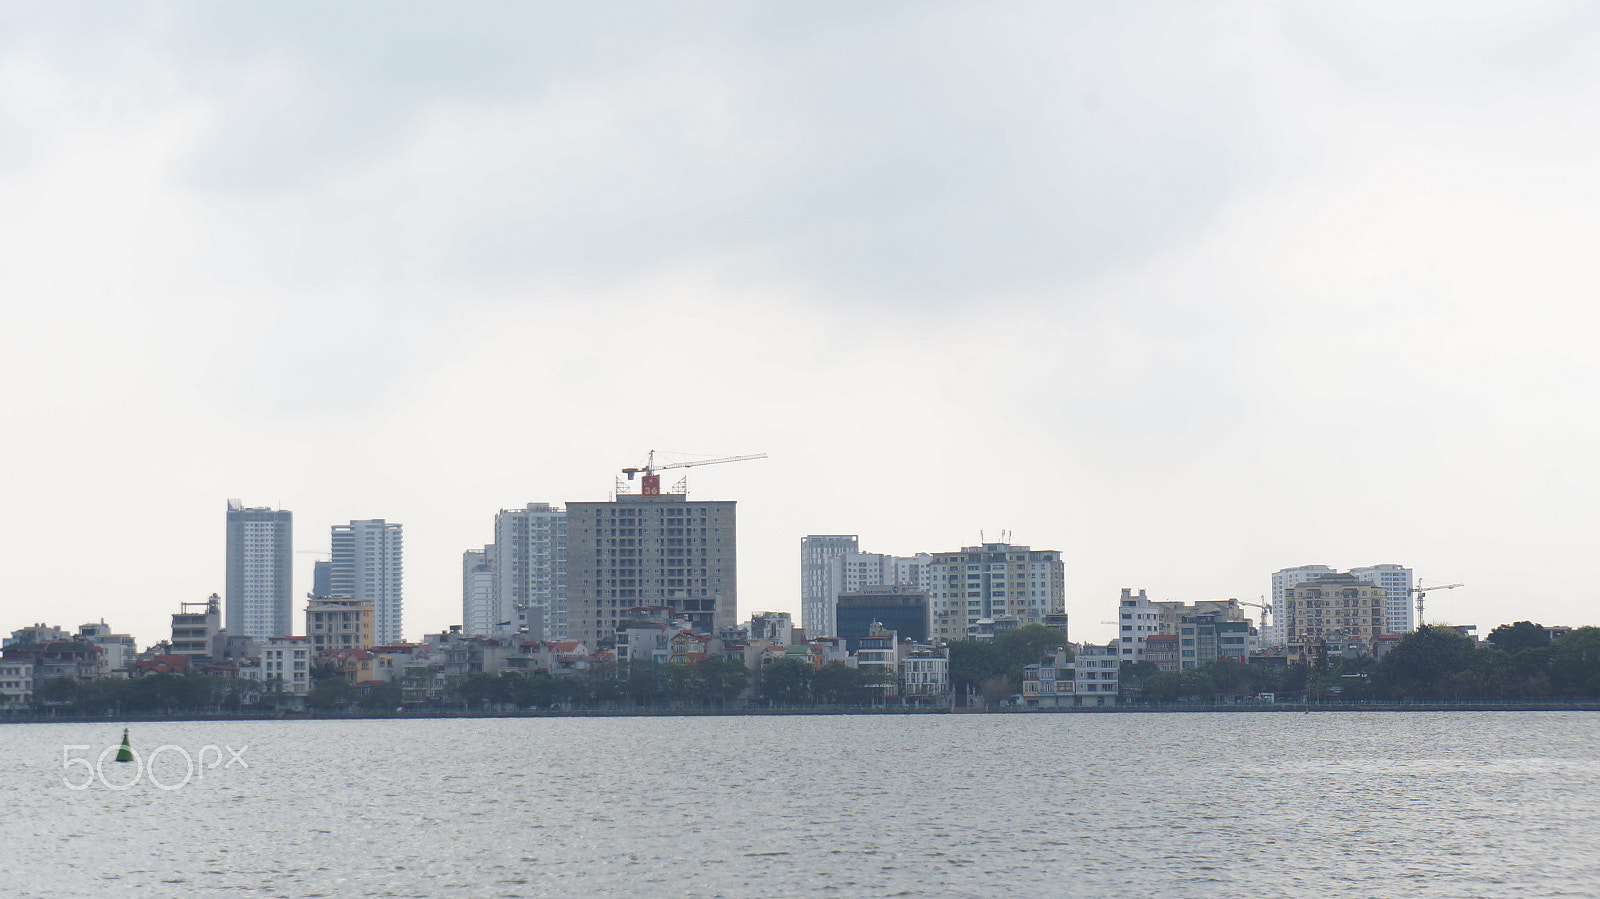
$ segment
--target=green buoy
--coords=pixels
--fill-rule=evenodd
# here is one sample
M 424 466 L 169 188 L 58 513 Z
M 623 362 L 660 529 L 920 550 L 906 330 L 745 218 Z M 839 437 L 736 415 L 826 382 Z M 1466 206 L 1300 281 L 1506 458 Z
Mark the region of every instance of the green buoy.
M 134 757 L 129 738 L 128 729 L 125 728 L 120 748 L 118 750 L 116 758 L 116 762 L 130 762 L 134 760 Z

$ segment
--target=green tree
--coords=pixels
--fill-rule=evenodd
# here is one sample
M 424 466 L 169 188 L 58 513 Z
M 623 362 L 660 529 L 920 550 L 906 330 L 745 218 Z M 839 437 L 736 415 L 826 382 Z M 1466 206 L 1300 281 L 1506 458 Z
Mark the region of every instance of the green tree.
M 573 700 L 574 704 L 604 707 L 615 705 L 626 696 L 623 672 L 617 662 L 607 662 L 591 666 L 584 671 L 581 681 L 574 685 Z
M 315 682 L 307 696 L 307 705 L 313 709 L 323 710 L 348 706 L 359 697 L 359 693 L 347 678 L 340 677 L 329 677 Z
M 1552 656 L 1548 673 L 1554 691 L 1559 695 L 1593 697 L 1600 693 L 1600 627 L 1580 627 L 1551 642 Z
M 661 704 L 667 695 L 668 673 L 669 666 L 652 660 L 640 659 L 631 659 L 622 665 L 625 695 L 632 705 L 647 707 Z
M 1287 693 L 1294 693 L 1303 691 L 1311 670 L 1302 662 L 1294 662 L 1275 672 L 1275 682 L 1272 688 L 1272 692 Z
M 1469 667 L 1469 657 L 1474 648 L 1473 641 L 1453 628 L 1425 625 L 1401 639 L 1378 663 L 1373 674 L 1375 689 L 1382 695 L 1392 698 L 1430 699 L 1457 692 L 1464 686 L 1460 679 L 1453 679 L 1447 685 L 1446 678 Z
M 701 697 L 704 701 L 714 704 L 725 705 L 734 702 L 750 682 L 750 671 L 741 659 L 718 655 L 714 655 L 701 660 L 694 666 L 699 673 Z
M 1226 696 L 1235 696 L 1260 692 L 1256 685 L 1259 679 L 1259 668 L 1231 659 L 1219 659 L 1207 665 L 1204 670 L 1209 677 L 1216 693 Z
M 1137 662 L 1124 660 L 1119 664 L 1118 679 L 1119 693 L 1123 702 L 1146 701 L 1156 701 L 1149 693 L 1148 687 L 1152 679 L 1161 673 L 1160 668 L 1153 662 L 1141 660 Z
M 1014 685 L 1009 677 L 1002 675 L 997 675 L 984 680 L 977 688 L 987 704 L 996 704 L 1015 694 Z
M 37 708 L 46 710 L 55 709 L 64 711 L 70 709 L 75 710 L 79 699 L 79 683 L 71 677 L 52 678 L 34 689 L 32 696 L 32 703 Z
M 565 702 L 570 702 L 572 698 L 574 679 L 558 678 L 546 673 L 536 673 L 531 675 L 509 678 L 512 686 L 513 703 L 522 708 L 547 709 Z
M 373 711 L 387 711 L 397 709 L 403 704 L 403 688 L 398 684 L 391 681 L 370 686 L 358 702 L 361 708 Z
M 789 706 L 807 704 L 811 699 L 811 688 L 814 670 L 810 664 L 796 659 L 777 659 L 764 667 L 760 672 L 759 691 L 762 698 L 773 704 Z
M 874 692 L 868 684 L 869 674 L 859 669 L 836 661 L 825 666 L 813 675 L 812 688 L 814 699 L 820 703 L 843 705 L 858 705 L 870 703 L 874 698 Z
M 996 677 L 1009 678 L 1007 659 L 999 647 L 993 644 L 970 640 L 963 640 L 950 643 L 947 648 L 951 684 L 958 702 L 964 703 L 969 690 L 977 690 L 983 683 Z M 1008 689 L 1007 695 L 1017 691 Z
M 1189 669 L 1178 672 L 1178 683 L 1180 698 L 1187 701 L 1195 701 L 1208 702 L 1214 700 L 1216 695 L 1216 689 L 1212 678 L 1204 671 L 1196 669 Z
M 1160 703 L 1176 702 L 1182 694 L 1182 683 L 1177 672 L 1166 672 L 1158 670 L 1142 679 L 1141 699 L 1149 702 Z
M 1020 685 L 1023 670 L 1027 665 L 1039 663 L 1046 651 L 1067 646 L 1067 640 L 1058 630 L 1035 624 L 1000 632 L 996 636 L 993 644 L 1003 658 L 1005 676 L 1015 684 Z
M 462 702 L 469 708 L 482 708 L 490 706 L 507 705 L 514 703 L 516 699 L 516 685 L 511 679 L 493 674 L 480 672 L 453 683 L 450 689 L 453 696 Z
M 1542 626 L 1528 621 L 1519 621 L 1512 624 L 1499 626 L 1493 629 L 1487 637 L 1487 641 L 1511 657 L 1524 650 L 1548 646 L 1551 641 L 1548 634 Z

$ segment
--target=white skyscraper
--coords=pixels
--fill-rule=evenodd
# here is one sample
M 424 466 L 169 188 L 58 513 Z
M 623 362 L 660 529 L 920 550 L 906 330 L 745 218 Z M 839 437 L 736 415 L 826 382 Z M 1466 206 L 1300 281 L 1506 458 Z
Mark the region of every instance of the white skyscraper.
M 246 636 L 262 639 L 293 634 L 292 597 L 292 512 L 264 507 L 246 508 L 238 499 L 228 499 L 226 524 L 225 627 L 230 636 Z
M 810 535 L 802 538 L 801 586 L 802 627 L 808 638 L 830 636 L 835 629 L 835 604 L 838 591 L 830 589 L 830 561 L 837 556 L 858 551 L 859 538 L 855 535 Z
M 463 632 L 470 636 L 490 636 L 493 632 L 495 605 L 493 570 L 496 546 L 491 543 L 480 550 L 468 550 L 463 553 L 463 603 L 462 620 Z
M 332 525 L 331 596 L 373 601 L 375 646 L 403 641 L 403 550 L 402 525 L 379 519 L 353 520 L 347 525 Z
M 1403 634 L 1414 630 L 1415 624 L 1412 599 L 1413 570 L 1400 565 L 1391 563 L 1351 569 L 1349 573 L 1360 579 L 1369 581 L 1384 589 L 1386 594 L 1385 634 Z
M 522 509 L 500 509 L 495 518 L 495 541 L 490 559 L 494 602 L 490 627 L 503 637 L 521 633 L 532 640 L 564 640 L 568 634 L 567 511 L 547 503 L 529 503 Z

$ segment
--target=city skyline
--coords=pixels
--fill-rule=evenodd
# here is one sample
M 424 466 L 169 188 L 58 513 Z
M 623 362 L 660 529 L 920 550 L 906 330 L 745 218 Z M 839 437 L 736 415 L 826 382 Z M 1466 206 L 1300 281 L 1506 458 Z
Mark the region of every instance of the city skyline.
M 1500 617 L 1578 623 L 1592 604 L 1565 571 L 1600 539 L 1584 510 L 1600 491 L 1584 453 L 1599 435 L 1600 364 L 1588 347 L 1600 321 L 1586 246 L 1599 181 L 1583 150 L 1600 124 L 1600 65 L 1588 51 L 1600 14 L 1580 6 L 1219 4 L 1148 6 L 938 4 L 932 7 L 471 8 L 441 18 L 423 7 L 331 16 L 309 7 L 185 11 L 135 5 L 110 16 L 66 5 L 24 7 L 0 25 L 4 267 L 0 266 L 3 399 L 8 518 L 0 524 L 0 612 L 30 620 L 45 597 L 62 621 L 106 619 L 143 639 L 161 634 L 170 605 L 224 590 L 214 511 L 219 496 L 295 511 L 302 551 L 323 527 L 361 514 L 406 522 L 406 626 L 425 629 L 460 618 L 461 551 L 488 543 L 493 511 L 532 502 L 599 502 L 652 448 L 771 458 L 691 472 L 690 495 L 740 503 L 740 608 L 800 612 L 794 543 L 802 535 L 850 533 L 886 555 L 979 544 L 1001 532 L 1062 552 L 1066 611 L 1088 639 L 1123 586 L 1185 600 L 1268 595 L 1273 570 L 1403 562 L 1422 583 L 1467 585 L 1429 598 L 1429 617 L 1488 626 Z M 82 528 L 87 509 L 138 509 L 140 528 Z M 47 560 L 70 533 L 85 560 L 65 583 Z M 295 563 L 292 596 L 310 592 L 310 565 Z

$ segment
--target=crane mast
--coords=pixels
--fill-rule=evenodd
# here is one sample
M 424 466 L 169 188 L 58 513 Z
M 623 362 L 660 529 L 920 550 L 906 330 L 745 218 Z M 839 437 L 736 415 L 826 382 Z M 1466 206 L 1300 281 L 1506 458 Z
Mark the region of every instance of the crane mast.
M 670 469 L 695 467 L 707 465 L 768 458 L 766 453 L 749 454 L 698 460 L 657 464 L 654 458 L 657 451 L 651 449 L 647 455 L 645 466 L 625 468 L 621 472 L 626 474 L 629 480 L 633 480 L 636 474 L 642 474 L 641 495 L 648 496 L 657 496 L 661 494 L 660 485 L 660 476 L 654 472 Z
M 1430 591 L 1438 590 L 1451 589 L 1464 586 L 1461 582 L 1453 584 L 1424 587 L 1420 585 L 1412 588 L 1412 592 L 1416 594 L 1417 627 L 1422 627 L 1425 622 L 1424 617 L 1424 608 L 1426 593 Z

